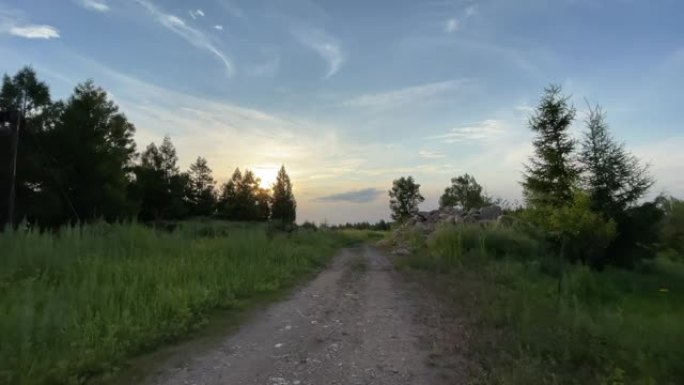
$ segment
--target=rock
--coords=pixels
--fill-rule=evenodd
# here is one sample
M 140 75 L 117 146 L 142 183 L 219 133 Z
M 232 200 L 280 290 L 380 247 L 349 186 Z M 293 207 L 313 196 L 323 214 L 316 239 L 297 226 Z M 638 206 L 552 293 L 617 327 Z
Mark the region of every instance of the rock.
M 489 221 L 498 219 L 503 213 L 502 208 L 496 205 L 492 205 L 490 206 L 484 207 L 480 209 L 479 218 L 481 220 L 485 220 Z

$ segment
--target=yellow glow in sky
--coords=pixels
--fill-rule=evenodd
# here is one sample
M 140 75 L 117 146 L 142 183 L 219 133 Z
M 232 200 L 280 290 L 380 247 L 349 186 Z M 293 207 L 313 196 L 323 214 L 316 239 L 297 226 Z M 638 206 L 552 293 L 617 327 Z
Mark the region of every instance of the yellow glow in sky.
M 279 170 L 279 166 L 270 165 L 254 166 L 252 169 L 256 177 L 260 179 L 260 187 L 268 189 L 272 187 L 276 180 L 277 175 Z

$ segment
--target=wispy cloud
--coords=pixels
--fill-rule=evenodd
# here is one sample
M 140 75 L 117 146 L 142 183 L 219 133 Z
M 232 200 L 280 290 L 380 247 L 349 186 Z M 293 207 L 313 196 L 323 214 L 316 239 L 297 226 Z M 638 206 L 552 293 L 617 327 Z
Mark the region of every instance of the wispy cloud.
M 78 3 L 84 7 L 88 9 L 89 9 L 100 12 L 106 12 L 110 10 L 110 8 L 106 1 L 107 0 L 78 0 Z
M 55 27 L 50 25 L 29 23 L 24 21 L 23 14 L 14 10 L 0 9 L 0 33 L 8 34 L 19 37 L 31 39 L 46 39 L 59 38 L 60 36 L 59 30 Z
M 453 128 L 449 133 L 429 137 L 429 139 L 439 139 L 446 143 L 452 143 L 470 141 L 487 140 L 501 136 L 505 131 L 504 122 L 494 119 L 490 119 L 465 127 Z
M 439 152 L 423 150 L 421 150 L 420 152 L 419 150 L 419 155 L 421 158 L 430 159 L 436 159 L 443 158 L 446 156 L 445 155 Z
M 188 13 L 193 19 L 197 19 L 199 17 L 204 17 L 205 15 L 204 11 L 200 9 L 197 9 L 193 10 L 189 10 Z
M 56 28 L 49 25 L 28 25 L 24 26 L 17 26 L 9 28 L 9 34 L 16 36 L 31 39 L 44 39 L 59 38 L 60 36 L 59 32 Z
M 477 4 L 473 4 L 463 9 L 461 17 L 453 17 L 446 20 L 444 28 L 445 33 L 450 34 L 462 29 L 466 21 L 477 14 Z
M 386 108 L 401 106 L 418 102 L 457 90 L 472 81 L 465 79 L 459 80 L 452 80 L 425 84 L 384 92 L 372 94 L 366 94 L 346 101 L 343 105 L 355 107 Z
M 189 26 L 180 18 L 174 15 L 165 13 L 150 1 L 146 0 L 134 0 L 139 4 L 145 8 L 155 19 L 160 24 L 177 34 L 196 47 L 203 49 L 210 52 L 220 60 L 225 67 L 226 72 L 229 77 L 233 75 L 235 71 L 232 62 L 226 54 L 216 47 L 209 37 L 200 31 Z
M 364 203 L 368 203 L 374 201 L 380 196 L 384 194 L 384 191 L 374 188 L 365 188 L 367 189 L 356 190 L 333 194 L 317 198 L 316 201 L 337 202 Z
M 328 69 L 324 77 L 328 78 L 336 74 L 340 69 L 345 59 L 343 52 L 337 40 L 322 30 L 311 28 L 300 28 L 292 31 L 300 43 L 315 51 L 327 64 Z
M 214 25 L 214 27 L 213 28 L 217 30 L 221 31 L 225 28 L 221 25 Z
M 445 32 L 450 33 L 452 33 L 460 29 L 461 25 L 460 21 L 459 20 L 455 18 L 451 18 L 446 21 L 445 26 Z

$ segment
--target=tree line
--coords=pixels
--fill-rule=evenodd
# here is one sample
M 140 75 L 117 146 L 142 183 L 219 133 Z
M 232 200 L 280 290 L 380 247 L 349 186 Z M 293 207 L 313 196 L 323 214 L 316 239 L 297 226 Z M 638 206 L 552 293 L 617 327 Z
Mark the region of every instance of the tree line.
M 193 216 L 214 216 L 231 220 L 258 221 L 273 220 L 293 223 L 296 218 L 296 201 L 293 194 L 291 181 L 283 165 L 280 170 L 276 182 L 271 189 L 260 188 L 260 181 L 252 171 L 236 169 L 230 180 L 218 188 L 206 159 L 199 156 L 186 172 L 180 171 L 175 147 L 167 135 L 160 144 L 150 143 L 141 154 L 137 152 L 134 140 L 135 127 L 108 96 L 107 92 L 90 81 L 79 84 L 66 100 L 52 101 L 48 85 L 38 79 L 34 69 L 25 67 L 12 76 L 4 75 L 0 92 L 0 197 L 4 198 L 0 207 L 0 222 L 16 224 L 23 219 L 44 227 L 102 219 L 112 221 L 136 218 L 143 221 L 177 220 Z
M 529 227 L 542 232 L 553 250 L 567 260 L 584 262 L 599 269 L 608 264 L 629 267 L 634 266 L 639 260 L 652 258 L 663 250 L 684 256 L 684 202 L 672 197 L 659 196 L 652 201 L 642 201 L 654 182 L 647 167 L 611 135 L 605 113 L 600 106 L 590 106 L 583 137 L 579 141 L 570 135 L 569 130 L 576 117 L 576 109 L 563 94 L 560 86 L 550 85 L 544 92 L 533 114 L 529 117 L 528 126 L 535 133 L 533 154 L 525 165 L 522 181 L 524 204 L 511 212 L 512 216 Z M 457 207 L 468 210 L 492 204 L 494 200 L 486 195 L 473 176 L 466 174 L 453 178 L 440 199 L 440 207 Z M 419 184 L 410 176 L 395 180 L 389 193 L 392 218 L 401 222 L 417 214 L 419 204 L 424 201 Z

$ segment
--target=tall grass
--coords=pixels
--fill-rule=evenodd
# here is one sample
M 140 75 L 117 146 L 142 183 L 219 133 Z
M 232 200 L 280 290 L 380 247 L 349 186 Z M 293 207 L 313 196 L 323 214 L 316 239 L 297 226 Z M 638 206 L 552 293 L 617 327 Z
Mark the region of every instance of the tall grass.
M 427 248 L 406 260 L 410 266 L 424 269 L 448 271 L 445 275 L 430 274 L 431 287 L 467 318 L 467 324 L 472 333 L 468 342 L 480 366 L 473 379 L 474 383 L 507 384 L 680 384 L 684 375 L 684 265 L 662 260 L 638 271 L 611 269 L 599 272 L 580 265 L 566 265 L 562 272 L 562 285 L 559 293 L 557 272 L 549 273 L 548 265 L 557 258 L 543 256 L 543 246 L 532 238 L 513 229 L 470 227 L 444 227 L 428 238 Z
M 233 307 L 257 294 L 278 289 L 318 266 L 343 242 L 342 236 L 331 232 L 311 232 L 269 235 L 263 226 L 187 225 L 170 232 L 157 231 L 137 224 L 101 225 L 65 228 L 56 235 L 36 232 L 0 232 L 0 352 L 0 384 L 84 384 L 89 377 L 107 370 L 127 357 L 188 332 L 202 324 L 212 309 Z

